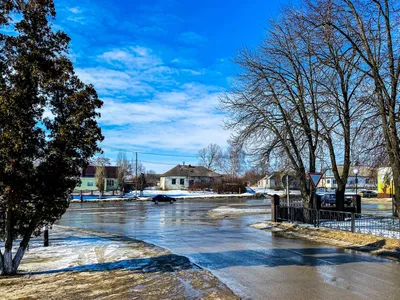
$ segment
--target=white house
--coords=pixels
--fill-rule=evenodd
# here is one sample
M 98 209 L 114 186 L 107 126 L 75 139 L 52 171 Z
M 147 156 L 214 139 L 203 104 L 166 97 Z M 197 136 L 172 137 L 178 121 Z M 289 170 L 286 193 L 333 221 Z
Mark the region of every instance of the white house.
M 275 188 L 281 185 L 276 181 L 277 175 L 277 171 L 266 176 L 259 180 L 257 184 L 258 188 L 269 188 L 267 189 Z
M 376 188 L 377 186 L 376 170 L 374 168 L 363 166 L 356 167 L 350 167 L 349 172 L 347 183 L 347 188 L 354 188 L 356 185 L 356 177 L 354 173 L 354 169 L 356 168 L 360 171 L 357 175 L 357 184 L 358 188 Z M 331 169 L 328 169 L 324 174 L 324 175 L 318 186 L 323 187 L 330 189 L 334 189 L 337 187 L 337 183 L 335 179 L 334 175 Z M 338 171 L 341 176 L 343 170 L 343 166 L 338 166 Z
M 260 180 L 258 181 L 257 186 L 260 188 L 276 189 L 277 188 L 286 188 L 286 177 L 288 177 L 289 183 L 289 188 L 292 189 L 297 189 L 299 188 L 299 184 L 294 173 L 289 174 L 285 174 L 285 172 L 274 172 L 268 175 L 267 175 Z
M 210 185 L 217 180 L 220 180 L 223 176 L 213 171 L 201 166 L 182 165 L 178 165 L 167 172 L 161 175 L 160 180 L 160 188 L 163 190 L 167 190 L 186 189 L 195 184 L 201 184 Z

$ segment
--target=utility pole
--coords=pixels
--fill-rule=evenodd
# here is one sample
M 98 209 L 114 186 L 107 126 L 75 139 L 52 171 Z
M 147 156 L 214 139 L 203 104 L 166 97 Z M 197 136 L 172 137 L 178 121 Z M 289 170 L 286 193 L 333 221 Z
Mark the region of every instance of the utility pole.
M 135 170 L 136 176 L 135 174 L 136 180 L 136 186 L 135 193 L 135 197 L 137 197 L 138 181 L 138 154 L 136 151 L 136 172 Z
M 289 175 L 287 172 L 286 177 L 286 187 L 287 201 L 288 213 L 288 217 L 289 219 L 290 207 L 290 203 L 289 196 L 290 198 L 289 193 L 290 195 L 289 188 Z

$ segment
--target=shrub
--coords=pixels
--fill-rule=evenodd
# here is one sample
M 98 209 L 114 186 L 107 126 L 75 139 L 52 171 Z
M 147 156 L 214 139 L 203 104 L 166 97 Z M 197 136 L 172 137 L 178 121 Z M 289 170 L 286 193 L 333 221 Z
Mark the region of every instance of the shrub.
M 246 192 L 246 183 L 243 181 L 239 179 L 230 179 L 230 180 L 219 182 L 214 183 L 213 186 L 213 191 L 218 193 L 219 194 L 237 194 Z
M 196 191 L 205 190 L 210 188 L 210 184 L 209 183 L 205 183 L 195 182 L 195 183 L 191 185 L 188 189 L 190 191 Z

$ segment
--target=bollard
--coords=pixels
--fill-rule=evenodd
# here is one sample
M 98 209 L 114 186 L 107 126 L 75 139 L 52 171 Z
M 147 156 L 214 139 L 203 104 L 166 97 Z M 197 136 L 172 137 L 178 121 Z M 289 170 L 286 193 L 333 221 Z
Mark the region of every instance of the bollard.
M 49 234 L 48 225 L 45 225 L 44 228 L 44 247 L 48 247 L 49 245 Z
M 278 210 L 280 199 L 279 195 L 274 194 L 271 199 L 271 220 L 274 222 L 278 222 Z

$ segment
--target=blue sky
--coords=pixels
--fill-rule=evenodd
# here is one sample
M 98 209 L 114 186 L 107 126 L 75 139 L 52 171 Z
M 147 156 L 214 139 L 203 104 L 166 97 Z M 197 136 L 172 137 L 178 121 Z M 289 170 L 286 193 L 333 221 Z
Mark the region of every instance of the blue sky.
M 106 156 L 114 160 L 119 148 L 139 152 L 139 160 L 143 162 L 147 170 L 163 172 L 180 162 L 197 164 L 196 152 L 210 143 L 216 143 L 225 148 L 230 133 L 222 128 L 224 116 L 218 108 L 218 95 L 229 87 L 229 82 L 239 71 L 230 59 L 245 45 L 252 47 L 261 42 L 270 18 L 277 18 L 282 1 L 252 0 L 246 1 L 232 0 L 180 1 L 158 0 L 151 1 L 55 0 L 57 15 L 55 27 L 64 31 L 72 38 L 70 55 L 77 73 L 84 82 L 94 84 L 104 104 L 100 121 L 105 139 L 102 146 Z M 157 156 L 144 153 L 164 153 L 172 156 Z M 135 154 L 127 152 L 128 157 L 133 158 Z

